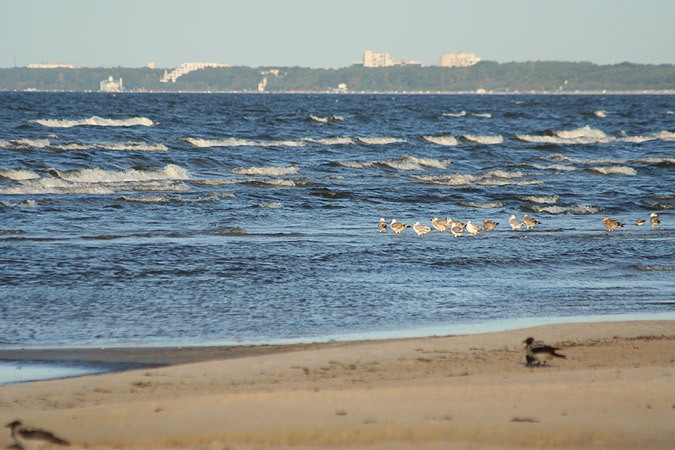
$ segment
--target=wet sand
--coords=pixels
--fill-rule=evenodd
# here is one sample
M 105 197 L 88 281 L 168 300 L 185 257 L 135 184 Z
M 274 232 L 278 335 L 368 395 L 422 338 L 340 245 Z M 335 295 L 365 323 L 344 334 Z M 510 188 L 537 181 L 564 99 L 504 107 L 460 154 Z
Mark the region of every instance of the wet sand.
M 0 386 L 0 420 L 6 423 L 19 418 L 32 425 L 46 428 L 71 441 L 71 448 L 299 449 L 433 449 L 616 448 L 675 449 L 675 321 L 637 321 L 627 322 L 558 324 L 494 333 L 426 338 L 272 346 L 175 348 L 0 350 L 0 359 L 97 362 L 138 365 L 139 369 L 101 375 Z M 549 367 L 526 367 L 522 342 L 528 335 L 560 347 L 567 358 L 553 360 Z M 0 433 L 0 448 L 12 445 L 8 429 Z

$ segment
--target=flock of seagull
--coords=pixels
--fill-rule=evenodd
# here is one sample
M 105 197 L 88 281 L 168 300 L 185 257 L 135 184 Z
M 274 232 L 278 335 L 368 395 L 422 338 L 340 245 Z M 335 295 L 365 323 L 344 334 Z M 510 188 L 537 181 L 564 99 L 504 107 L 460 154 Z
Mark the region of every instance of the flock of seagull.
M 444 232 L 448 231 L 456 237 L 460 237 L 465 231 L 472 236 L 484 231 L 493 231 L 500 223 L 486 219 L 483 220 L 483 225 L 477 225 L 468 220 L 466 223 L 454 220 L 449 217 L 445 219 L 440 219 L 434 216 L 431 220 L 431 226 L 424 225 L 417 221 L 412 226 L 413 231 L 419 236 L 429 233 L 434 229 L 440 232 Z M 518 230 L 525 226 L 527 230 L 533 228 L 542 223 L 526 213 L 521 221 L 513 213 L 507 221 L 513 230 Z M 384 218 L 380 218 L 378 225 L 378 229 L 380 233 L 387 233 L 390 228 L 396 234 L 400 234 L 406 229 L 411 226 L 392 218 L 390 224 Z M 615 229 L 624 227 L 623 223 L 615 219 L 604 216 L 602 223 L 609 233 Z M 660 217 L 655 213 L 651 213 L 649 220 L 652 229 L 657 229 L 660 225 Z M 638 226 L 642 226 L 647 222 L 643 219 L 638 219 L 634 222 Z

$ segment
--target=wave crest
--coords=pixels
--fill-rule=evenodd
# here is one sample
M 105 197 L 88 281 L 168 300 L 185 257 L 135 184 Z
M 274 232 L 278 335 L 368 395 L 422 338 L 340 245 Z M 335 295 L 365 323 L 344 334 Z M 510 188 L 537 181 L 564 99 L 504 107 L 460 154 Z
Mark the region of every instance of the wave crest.
M 95 126 L 118 127 L 147 126 L 152 126 L 154 125 L 153 121 L 145 117 L 136 117 L 124 119 L 109 119 L 96 116 L 89 117 L 91 118 L 77 120 L 59 119 L 38 119 L 34 122 L 46 127 L 57 128 L 68 128 L 78 126 Z

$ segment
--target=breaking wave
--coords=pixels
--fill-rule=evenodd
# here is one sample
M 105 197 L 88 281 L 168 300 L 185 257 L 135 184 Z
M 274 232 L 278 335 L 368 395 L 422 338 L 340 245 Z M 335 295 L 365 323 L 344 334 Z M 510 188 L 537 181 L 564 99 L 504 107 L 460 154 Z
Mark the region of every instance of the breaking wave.
M 421 137 L 425 140 L 431 143 L 444 146 L 455 146 L 459 145 L 459 141 L 451 135 L 447 134 L 445 135 L 433 136 L 427 135 Z
M 307 144 L 302 140 L 276 140 L 264 141 L 243 139 L 231 138 L 221 140 L 213 139 L 189 138 L 191 137 L 182 139 L 187 143 L 195 147 L 201 148 L 220 147 L 237 147 L 241 146 L 262 147 L 271 147 L 275 146 L 286 147 L 303 147 Z
M 562 214 L 585 215 L 589 215 L 596 214 L 605 208 L 600 207 L 596 207 L 589 205 L 566 206 L 552 205 L 543 206 L 539 205 L 535 205 L 527 207 L 535 213 L 539 213 L 543 212 L 555 215 Z
M 487 136 L 473 135 L 468 134 L 460 136 L 465 140 L 472 143 L 487 145 L 502 144 L 504 140 L 501 135 Z
M 634 168 L 626 166 L 605 166 L 603 167 L 599 166 L 594 167 L 588 167 L 588 170 L 594 172 L 604 175 L 630 175 L 632 176 L 637 175 L 637 171 Z
M 68 128 L 78 126 L 94 126 L 117 127 L 150 126 L 154 125 L 153 121 L 145 117 L 136 117 L 124 119 L 109 119 L 96 116 L 89 117 L 91 118 L 77 120 L 59 119 L 38 119 L 34 122 L 46 127 L 59 128 Z
M 262 166 L 264 167 L 257 167 L 241 168 L 233 169 L 231 172 L 238 175 L 259 176 L 280 176 L 297 174 L 299 172 L 299 168 L 294 166 L 286 167 Z
M 403 171 L 419 171 L 427 169 L 425 168 L 445 169 L 453 163 L 449 160 L 440 160 L 429 158 L 419 158 L 411 156 L 405 156 L 386 160 L 382 160 L 367 162 L 360 162 L 352 161 L 339 163 L 341 166 L 354 169 L 359 169 L 375 167 L 379 166 L 388 169 L 393 169 Z
M 344 118 L 340 116 L 333 115 L 320 117 L 321 116 L 310 115 L 309 117 L 311 121 L 317 122 L 320 123 L 329 123 L 333 122 L 344 121 Z
M 401 138 L 387 137 L 357 137 L 356 140 L 360 143 L 367 145 L 382 145 L 398 143 L 404 143 L 407 141 Z
M 462 174 L 451 174 L 424 176 L 415 176 L 411 177 L 426 183 L 454 187 L 458 187 L 474 185 L 485 186 L 497 186 L 516 185 L 520 186 L 531 185 L 542 185 L 543 181 L 536 179 L 523 179 L 524 175 L 520 172 L 490 171 L 478 175 Z

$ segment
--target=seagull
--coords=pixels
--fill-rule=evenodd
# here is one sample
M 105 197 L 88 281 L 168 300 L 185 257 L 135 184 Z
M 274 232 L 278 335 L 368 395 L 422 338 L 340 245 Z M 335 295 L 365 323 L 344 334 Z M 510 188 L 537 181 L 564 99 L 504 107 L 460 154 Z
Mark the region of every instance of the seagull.
M 485 231 L 491 231 L 495 229 L 499 224 L 499 222 L 491 221 L 484 219 L 483 223 L 483 227 Z
M 483 227 L 479 227 L 474 224 L 469 220 L 466 223 L 466 229 L 468 233 L 472 236 L 476 236 L 479 232 L 483 231 Z
M 541 222 L 531 217 L 527 214 L 525 214 L 523 218 L 523 221 L 526 226 L 527 229 L 533 228 L 537 225 L 541 224 Z
M 378 225 L 378 229 L 380 233 L 387 233 L 387 224 L 385 219 L 383 218 L 382 217 L 379 221 Z
M 636 219 L 635 224 L 637 226 L 642 226 L 644 225 L 646 221 L 645 220 L 640 218 L 641 219 Z
M 650 223 L 652 227 L 652 229 L 655 229 L 659 227 L 660 225 L 660 220 L 659 216 L 655 213 L 651 213 L 650 216 Z
M 15 446 L 23 450 L 27 446 L 32 446 L 43 443 L 54 444 L 65 446 L 70 446 L 69 442 L 56 436 L 51 432 L 44 430 L 27 426 L 18 420 L 13 421 L 13 422 L 6 424 L 6 427 L 11 429 L 11 436 L 15 443 Z
M 625 227 L 624 226 L 624 224 L 615 219 L 611 219 L 607 216 L 606 215 L 603 219 L 603 224 L 608 231 L 610 232 L 617 228 Z
M 512 228 L 512 230 L 516 230 L 522 228 L 523 224 L 524 225 L 522 221 L 518 220 L 515 215 L 512 214 L 509 218 L 509 224 Z
M 567 356 L 557 353 L 558 348 L 547 345 L 540 341 L 535 341 L 533 337 L 529 337 L 522 342 L 526 344 L 526 366 L 541 365 L 545 366 L 549 360 L 550 360 L 554 357 L 563 358 Z
M 419 221 L 413 224 L 413 229 L 418 236 L 426 234 L 430 232 L 431 228 L 425 225 L 421 225 Z
M 393 230 L 395 234 L 400 234 L 407 228 L 409 228 L 409 225 L 399 222 L 395 219 L 392 219 L 390 224 L 390 228 Z
M 455 237 L 460 237 L 464 231 L 464 227 L 462 227 L 460 223 L 456 222 L 452 222 L 452 224 L 450 227 L 450 231 L 453 235 Z
M 462 222 L 458 221 L 456 221 L 448 217 L 446 220 L 447 223 L 449 227 L 458 226 L 463 229 L 466 227 L 466 224 Z
M 443 232 L 447 230 L 448 226 L 447 220 L 441 220 L 436 217 L 432 217 L 431 221 L 433 228 L 441 232 Z

